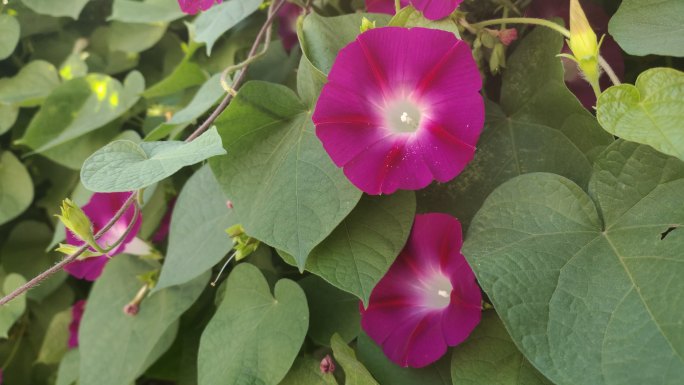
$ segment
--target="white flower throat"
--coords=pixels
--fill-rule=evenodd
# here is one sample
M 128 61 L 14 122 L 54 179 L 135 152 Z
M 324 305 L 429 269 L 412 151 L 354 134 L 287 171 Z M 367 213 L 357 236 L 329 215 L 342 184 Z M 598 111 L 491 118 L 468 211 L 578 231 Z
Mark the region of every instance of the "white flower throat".
M 385 109 L 384 114 L 386 126 L 392 131 L 396 133 L 412 133 L 417 130 L 421 122 L 422 114 L 420 107 L 416 103 L 406 99 L 400 99 L 389 103 Z

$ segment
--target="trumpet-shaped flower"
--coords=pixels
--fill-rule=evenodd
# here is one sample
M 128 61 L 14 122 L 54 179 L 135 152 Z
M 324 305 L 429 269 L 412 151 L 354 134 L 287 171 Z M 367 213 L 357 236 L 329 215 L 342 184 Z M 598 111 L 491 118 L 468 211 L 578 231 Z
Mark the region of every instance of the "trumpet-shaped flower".
M 469 47 L 451 33 L 434 29 L 385 27 L 371 29 L 363 33 L 339 52 L 318 101 L 312 118 L 316 126 L 316 133 L 333 162 L 344 169 L 344 173 L 353 184 L 369 194 L 389 194 L 399 189 L 419 190 L 434 180 L 446 182 L 458 175 L 472 158 L 484 121 L 484 104 L 480 92 L 482 81 Z
M 481 320 L 481 293 L 472 270 L 460 251 L 462 243 L 461 226 L 458 220 L 446 214 L 431 213 L 416 216 L 412 231 L 407 244 L 389 270 L 376 286 L 371 294 L 368 307 L 362 311 L 362 328 L 383 350 L 387 357 L 400 366 L 423 367 L 437 360 L 446 353 L 448 346 L 458 345 L 466 339 Z
M 141 223 L 141 215 L 138 216 L 130 231 L 119 245 L 105 255 L 77 260 L 65 266 L 65 270 L 75 277 L 92 281 L 99 277 L 109 258 L 125 251 L 126 247 L 131 247 L 142 241 L 135 242 Z M 89 217 L 93 224 L 93 232 L 96 233 L 105 226 L 118 211 L 129 197 L 131 193 L 95 193 L 86 205 L 82 207 L 84 213 Z M 104 249 L 115 243 L 125 232 L 134 219 L 135 208 L 131 205 L 118 221 L 97 241 Z M 79 246 L 84 242 L 67 230 L 66 242 L 71 245 Z M 91 248 L 92 253 L 96 251 Z
M 222 0 L 178 0 L 178 3 L 182 11 L 187 14 L 195 14 L 200 11 L 206 11 L 214 5 L 222 2 Z
M 427 19 L 434 20 L 442 19 L 450 15 L 460 4 L 464 0 L 400 0 L 400 6 L 404 7 L 410 4 L 424 15 Z M 373 12 L 391 14 L 395 14 L 395 4 L 394 0 L 366 0 L 366 6 L 368 11 Z

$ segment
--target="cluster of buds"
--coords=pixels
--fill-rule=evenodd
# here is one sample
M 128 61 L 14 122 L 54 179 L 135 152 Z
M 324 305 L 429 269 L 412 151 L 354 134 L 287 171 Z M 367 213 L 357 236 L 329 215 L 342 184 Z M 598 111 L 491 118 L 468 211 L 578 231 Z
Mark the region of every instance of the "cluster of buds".
M 235 252 L 234 256 L 236 261 L 240 261 L 256 251 L 260 244 L 260 242 L 256 239 L 248 236 L 245 232 L 243 226 L 239 225 L 234 225 L 226 229 L 226 233 L 233 239 L 234 243 L 234 247 Z
M 485 59 L 488 55 L 489 69 L 492 74 L 496 74 L 500 72 L 502 68 L 506 68 L 506 48 L 519 37 L 516 28 L 493 29 L 484 28 L 477 32 L 477 37 L 473 44 L 475 58 Z M 484 47 L 487 51 L 482 51 Z

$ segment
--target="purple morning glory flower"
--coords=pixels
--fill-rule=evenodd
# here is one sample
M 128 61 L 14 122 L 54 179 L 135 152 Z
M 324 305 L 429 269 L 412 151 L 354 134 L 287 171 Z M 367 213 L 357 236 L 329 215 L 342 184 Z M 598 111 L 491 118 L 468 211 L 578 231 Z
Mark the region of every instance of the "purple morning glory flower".
M 434 180 L 446 182 L 458 175 L 473 157 L 476 144 L 484 125 L 484 104 L 480 93 L 482 80 L 468 45 L 455 37 L 453 33 L 433 29 L 385 27 L 372 29 L 361 34 L 339 52 L 318 101 L 312 118 L 316 128 L 316 134 L 334 163 L 344 169 L 344 173 L 354 185 L 369 194 L 390 194 L 398 189 L 415 190 L 424 188 Z
M 108 256 L 93 257 L 74 261 L 63 268 L 70 274 L 78 278 L 93 281 L 99 277 L 109 258 L 121 253 L 130 245 L 137 247 L 138 242 L 134 242 L 142 221 L 141 215 L 138 215 L 131 232 L 126 236 L 119 246 L 110 252 Z M 90 219 L 93 224 L 93 232 L 96 233 L 105 226 L 124 204 L 131 194 L 127 192 L 120 193 L 95 193 L 86 205 L 81 208 Z M 101 246 L 106 247 L 115 243 L 125 232 L 134 217 L 135 209 L 131 205 L 122 216 L 98 241 Z M 84 242 L 67 230 L 66 242 L 71 245 L 81 246 Z
M 218 4 L 222 2 L 222 0 L 178 0 L 178 3 L 182 11 L 187 14 L 195 14 L 200 11 L 205 11 L 212 7 L 213 5 Z
M 448 346 L 455 346 L 464 341 L 479 323 L 481 318 L 481 293 L 472 270 L 460 251 L 462 244 L 461 226 L 458 220 L 446 214 L 432 213 L 416 216 L 412 231 L 407 244 L 387 273 L 376 286 L 371 294 L 368 308 L 362 311 L 362 328 L 381 347 L 388 358 L 398 365 L 419 368 L 433 363 L 445 354 Z
M 86 301 L 84 300 L 78 300 L 72 307 L 72 319 L 69 325 L 69 334 L 68 347 L 71 349 L 78 347 L 78 333 L 82 316 L 83 315 Z
M 279 25 L 278 26 L 278 33 L 281 38 L 282 43 L 286 51 L 288 54 L 298 42 L 296 22 L 299 16 L 302 12 L 302 8 L 294 4 L 286 2 L 277 13 Z

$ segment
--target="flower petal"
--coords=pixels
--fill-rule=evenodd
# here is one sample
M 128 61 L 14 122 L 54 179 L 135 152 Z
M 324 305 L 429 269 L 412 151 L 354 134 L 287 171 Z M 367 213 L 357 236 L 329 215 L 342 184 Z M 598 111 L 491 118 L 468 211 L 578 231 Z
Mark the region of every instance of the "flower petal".
M 427 19 L 434 20 L 442 19 L 450 15 L 458 6 L 463 0 L 411 0 L 411 4 L 418 10 L 422 12 Z
M 68 264 L 63 269 L 76 278 L 92 281 L 96 280 L 101 274 L 109 258 L 105 256 L 84 259 L 86 260 L 77 260 Z

